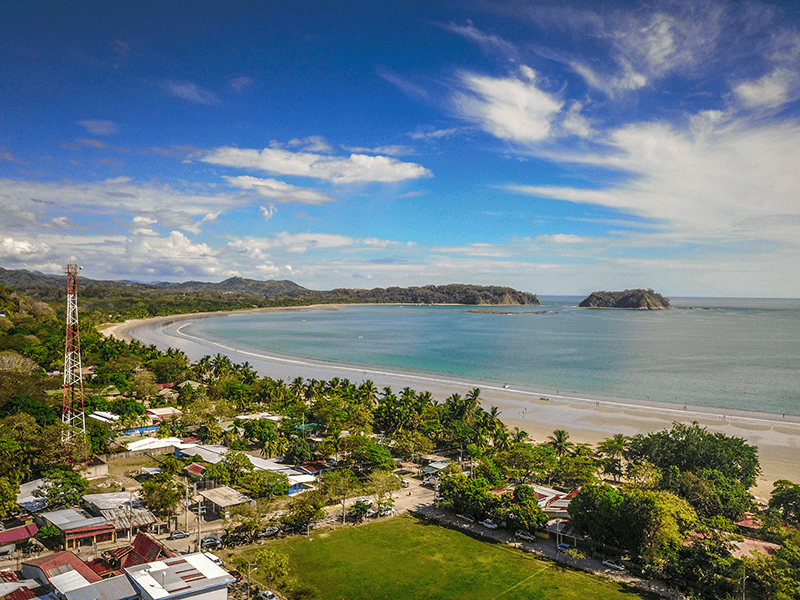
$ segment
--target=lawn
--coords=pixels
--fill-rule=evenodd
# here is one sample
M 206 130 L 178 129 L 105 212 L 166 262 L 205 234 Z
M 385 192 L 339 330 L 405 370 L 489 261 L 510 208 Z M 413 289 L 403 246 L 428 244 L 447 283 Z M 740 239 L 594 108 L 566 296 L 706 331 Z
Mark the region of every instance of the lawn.
M 511 547 L 474 539 L 462 533 L 420 521 L 407 515 L 371 524 L 313 533 L 311 539 L 292 537 L 276 540 L 266 545 L 290 556 L 291 577 L 317 587 L 325 600 L 402 598 L 471 599 L 575 599 L 612 600 L 636 597 L 622 587 L 601 578 L 563 568 Z M 259 548 L 251 548 L 235 553 L 222 553 L 229 564 L 251 558 Z

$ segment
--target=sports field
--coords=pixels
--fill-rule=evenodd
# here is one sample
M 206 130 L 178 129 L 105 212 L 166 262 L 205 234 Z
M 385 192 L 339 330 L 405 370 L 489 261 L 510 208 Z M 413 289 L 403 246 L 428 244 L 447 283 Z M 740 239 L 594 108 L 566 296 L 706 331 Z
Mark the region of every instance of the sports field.
M 462 533 L 420 521 L 407 515 L 370 524 L 312 533 L 311 538 L 291 537 L 273 541 L 266 545 L 290 556 L 291 577 L 319 588 L 323 599 L 363 599 L 428 598 L 461 600 L 501 598 L 505 600 L 556 599 L 605 600 L 637 597 L 619 585 L 595 576 L 566 569 L 511 547 L 478 540 Z M 232 562 L 251 558 L 259 548 L 250 547 L 225 558 Z M 260 580 L 256 572 L 254 582 Z

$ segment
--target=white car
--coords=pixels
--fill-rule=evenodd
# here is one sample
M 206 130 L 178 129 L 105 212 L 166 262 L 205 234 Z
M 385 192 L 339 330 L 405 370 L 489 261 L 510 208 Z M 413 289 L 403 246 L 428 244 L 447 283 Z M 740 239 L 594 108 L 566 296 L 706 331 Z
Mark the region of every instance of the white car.
M 497 529 L 498 526 L 489 519 L 487 519 L 479 522 L 482 526 L 492 530 Z
M 602 562 L 602 565 L 607 567 L 608 568 L 619 571 L 623 571 L 624 567 L 618 564 L 611 560 L 606 560 Z
M 515 538 L 523 540 L 530 542 L 534 542 L 535 538 L 533 534 L 525 530 L 517 530 L 515 533 Z

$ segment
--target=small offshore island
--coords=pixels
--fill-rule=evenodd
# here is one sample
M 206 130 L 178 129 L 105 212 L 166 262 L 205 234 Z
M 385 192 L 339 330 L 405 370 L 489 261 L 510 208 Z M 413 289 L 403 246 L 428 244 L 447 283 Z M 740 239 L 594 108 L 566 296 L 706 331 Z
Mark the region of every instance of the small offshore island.
M 597 291 L 592 293 L 578 305 L 583 308 L 610 308 L 634 310 L 660 310 L 672 308 L 668 299 L 650 289 L 634 289 L 628 290 L 611 292 L 607 291 Z

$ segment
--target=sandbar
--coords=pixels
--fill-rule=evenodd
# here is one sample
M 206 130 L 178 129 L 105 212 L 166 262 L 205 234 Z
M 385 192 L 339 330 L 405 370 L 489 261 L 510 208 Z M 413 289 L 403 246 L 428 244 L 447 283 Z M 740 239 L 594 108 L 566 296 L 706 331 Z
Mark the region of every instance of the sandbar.
M 136 339 L 164 350 L 170 347 L 182 349 L 193 362 L 206 355 L 227 354 L 234 363 L 248 362 L 261 375 L 289 382 L 296 378 L 324 380 L 346 378 L 355 383 L 371 380 L 379 390 L 389 386 L 396 392 L 408 386 L 418 391 L 429 390 L 440 403 L 453 393 L 463 394 L 478 386 L 483 407 L 497 406 L 501 419 L 509 427 L 526 431 L 534 441 L 542 442 L 557 429 L 565 429 L 573 442 L 595 444 L 618 433 L 630 436 L 668 429 L 673 422 L 691 423 L 695 421 L 710 431 L 741 438 L 758 447 L 762 471 L 752 492 L 760 499 L 769 499 L 775 480 L 786 479 L 800 483 L 800 417 L 792 415 L 777 415 L 729 409 L 716 409 L 686 405 L 671 405 L 628 400 L 551 393 L 481 381 L 466 381 L 429 374 L 389 371 L 376 367 L 340 364 L 237 348 L 191 336 L 180 329 L 190 321 L 230 313 L 214 312 L 131 320 L 102 327 L 102 334 L 128 341 Z M 249 309 L 254 312 L 321 309 L 336 310 L 335 304 L 298 307 Z

